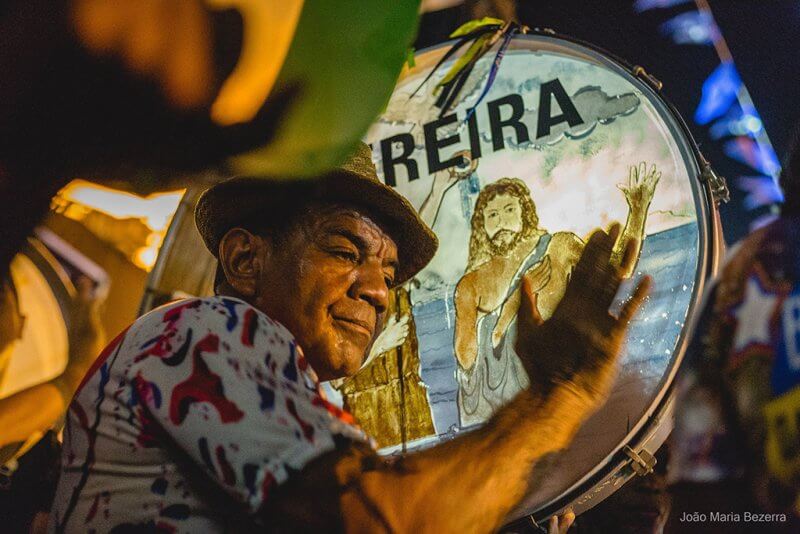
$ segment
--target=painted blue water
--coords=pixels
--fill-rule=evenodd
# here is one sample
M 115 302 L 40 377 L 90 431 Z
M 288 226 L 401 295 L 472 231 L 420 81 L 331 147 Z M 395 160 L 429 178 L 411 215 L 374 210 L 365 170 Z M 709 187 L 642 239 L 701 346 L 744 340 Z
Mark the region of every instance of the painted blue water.
M 637 276 L 643 273 L 651 275 L 655 283 L 652 292 L 631 326 L 617 389 L 634 381 L 641 383 L 646 398 L 654 393 L 670 363 L 681 332 L 686 322 L 686 315 L 693 296 L 698 257 L 698 225 L 693 222 L 669 230 L 648 236 L 643 243 L 641 258 L 637 267 Z M 457 399 L 456 362 L 453 346 L 455 315 L 452 289 L 446 297 L 415 305 L 413 311 L 420 347 L 421 377 L 428 387 L 428 393 L 437 434 L 445 434 L 459 426 Z M 632 281 L 623 286 L 621 294 L 628 295 Z M 631 407 L 633 412 L 643 411 L 646 407 Z

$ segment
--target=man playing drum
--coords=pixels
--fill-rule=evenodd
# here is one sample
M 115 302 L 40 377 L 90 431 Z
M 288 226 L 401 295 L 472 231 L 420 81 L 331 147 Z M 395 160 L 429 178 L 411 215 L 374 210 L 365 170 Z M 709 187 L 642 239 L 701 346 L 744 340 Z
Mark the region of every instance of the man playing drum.
M 62 470 L 50 527 L 57 532 L 115 531 L 202 532 L 242 531 L 255 526 L 272 531 L 489 531 L 498 527 L 524 494 L 531 469 L 539 457 L 567 446 L 582 422 L 608 395 L 627 324 L 648 291 L 649 279 L 642 281 L 616 318 L 608 311 L 625 272 L 635 262 L 636 240 L 627 242 L 620 266 L 611 260 L 620 225 L 591 235 L 562 300 L 546 322 L 537 313 L 530 284 L 523 282 L 516 350 L 537 387 L 523 390 L 482 428 L 441 445 L 391 461 L 378 456 L 350 416 L 325 401 L 319 382 L 357 373 L 382 322 L 391 288 L 409 279 L 429 261 L 437 247 L 436 238 L 405 199 L 379 182 L 367 147 L 363 146 L 345 166 L 313 181 L 303 183 L 237 178 L 212 187 L 198 202 L 195 221 L 208 247 L 218 258 L 223 275 L 215 297 L 181 300 L 144 315 L 108 346 L 86 378 L 69 411 Z

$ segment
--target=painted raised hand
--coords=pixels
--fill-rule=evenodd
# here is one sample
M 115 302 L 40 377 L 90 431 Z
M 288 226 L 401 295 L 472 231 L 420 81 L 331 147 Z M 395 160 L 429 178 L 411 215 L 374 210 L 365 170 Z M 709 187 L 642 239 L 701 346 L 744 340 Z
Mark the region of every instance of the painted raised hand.
M 630 208 L 649 206 L 654 196 L 656 187 L 662 175 L 657 169 L 656 165 L 652 164 L 648 171 L 647 162 L 642 162 L 637 166 L 631 166 L 629 169 L 629 175 L 627 184 L 621 184 L 617 186 L 623 193 Z

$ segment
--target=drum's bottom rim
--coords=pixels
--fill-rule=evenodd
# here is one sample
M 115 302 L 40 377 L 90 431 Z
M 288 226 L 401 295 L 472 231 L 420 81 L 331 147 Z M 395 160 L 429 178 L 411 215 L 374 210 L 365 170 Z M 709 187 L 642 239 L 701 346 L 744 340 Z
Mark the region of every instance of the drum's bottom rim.
M 578 515 L 599 504 L 637 475 L 633 467 L 633 459 L 624 452 L 626 446 L 638 453 L 643 451 L 654 455 L 666 441 L 672 429 L 672 415 L 674 403 L 673 383 L 669 388 L 650 416 L 644 418 L 644 424 L 634 436 L 609 455 L 601 467 L 597 468 L 593 474 L 578 482 L 559 496 L 531 511 L 516 510 L 510 514 L 509 520 L 504 529 L 532 521 L 537 524 L 554 515 L 558 515 L 569 510 Z

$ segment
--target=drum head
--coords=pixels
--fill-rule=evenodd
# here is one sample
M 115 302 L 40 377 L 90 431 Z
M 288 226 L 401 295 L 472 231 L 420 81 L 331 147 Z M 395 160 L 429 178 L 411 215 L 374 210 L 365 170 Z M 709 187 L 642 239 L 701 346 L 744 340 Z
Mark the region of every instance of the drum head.
M 450 44 L 418 53 L 415 67 L 404 72 L 386 110 L 367 135 L 381 179 L 407 197 L 436 232 L 441 243 L 436 257 L 413 281 L 394 291 L 384 337 L 359 375 L 336 385 L 334 392 L 368 432 L 375 436 L 384 453 L 429 446 L 477 428 L 529 382 L 512 348 L 515 329 L 515 292 L 524 274 L 537 282 L 540 313 L 547 318 L 560 299 L 570 271 L 591 231 L 619 220 L 629 235 L 644 238 L 636 270 L 621 289 L 616 306 L 629 295 L 635 281 L 646 273 L 654 278 L 654 289 L 633 322 L 625 345 L 622 368 L 608 403 L 585 423 L 570 448 L 536 466 L 530 492 L 513 517 L 568 503 L 587 491 L 586 483 L 611 471 L 611 459 L 642 429 L 663 398 L 683 350 L 685 325 L 693 312 L 707 272 L 712 243 L 709 196 L 698 180 L 698 166 L 691 143 L 674 115 L 655 92 L 619 64 L 591 48 L 553 36 L 515 36 L 505 54 L 493 84 L 481 100 L 498 46 L 476 63 L 452 109 L 443 112 L 435 106 L 437 85 L 461 54 L 455 54 L 423 84 Z M 471 163 L 457 160 L 460 151 L 470 151 Z

